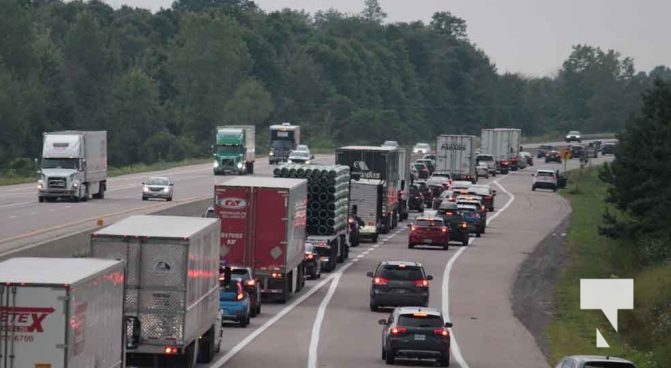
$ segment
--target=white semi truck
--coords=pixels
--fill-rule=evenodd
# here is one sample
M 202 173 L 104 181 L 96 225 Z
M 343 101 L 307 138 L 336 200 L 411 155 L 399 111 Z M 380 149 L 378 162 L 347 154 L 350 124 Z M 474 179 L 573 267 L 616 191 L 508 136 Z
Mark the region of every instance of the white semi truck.
M 466 180 L 477 183 L 476 161 L 475 148 L 475 136 L 465 135 L 440 135 L 437 137 L 436 156 L 436 165 L 435 172 L 448 172 L 453 180 Z
M 42 202 L 60 198 L 72 200 L 76 202 L 90 198 L 103 198 L 106 190 L 107 168 L 107 131 L 62 131 L 58 132 L 43 133 L 43 146 L 41 164 L 38 183 L 38 201 Z
M 493 154 L 497 169 L 501 174 L 507 174 L 509 170 L 514 171 L 518 169 L 517 163 L 519 156 L 522 134 L 521 129 L 509 128 L 496 128 L 492 129 L 481 129 L 481 143 L 480 154 Z
M 196 362 L 210 362 L 219 350 L 221 335 L 221 319 L 219 300 L 220 219 L 191 217 L 142 215 L 129 217 L 91 234 L 91 255 L 98 258 L 119 259 L 127 262 L 125 282 L 126 357 L 129 365 L 151 356 L 155 367 L 164 367 L 176 362 L 183 367 L 191 368 L 196 366 Z
M 123 308 L 124 286 L 124 262 L 115 260 L 78 258 L 13 258 L 0 263 L 0 368 L 93 368 L 124 368 L 124 325 Z

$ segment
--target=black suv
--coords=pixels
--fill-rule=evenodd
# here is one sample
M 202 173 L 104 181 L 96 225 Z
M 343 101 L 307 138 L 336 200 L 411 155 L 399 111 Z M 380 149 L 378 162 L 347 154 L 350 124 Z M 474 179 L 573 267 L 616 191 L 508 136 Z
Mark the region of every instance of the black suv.
M 379 320 L 379 324 L 385 326 L 382 332 L 383 336 L 382 357 L 387 364 L 393 364 L 396 357 L 427 359 L 435 359 L 442 367 L 448 367 L 450 363 L 450 348 L 451 338 L 449 329 L 454 325 L 449 322 L 445 322 L 440 311 L 434 308 L 408 307 L 395 308 L 388 318 Z
M 422 193 L 417 185 L 412 185 L 409 187 L 408 208 L 410 210 L 415 210 L 420 212 L 424 212 L 424 199 Z
M 469 237 L 470 235 L 468 225 L 463 215 L 458 211 L 458 207 L 457 203 L 445 201 L 440 206 L 437 211 L 438 216 L 442 217 L 449 230 L 450 241 L 459 241 L 466 247 L 469 243 Z
M 553 151 L 553 146 L 549 145 L 540 145 L 537 152 L 537 158 L 544 158 L 548 152 Z
M 429 300 L 429 281 L 434 278 L 430 275 L 426 275 L 423 266 L 419 263 L 408 261 L 384 261 L 379 264 L 374 272 L 368 272 L 367 276 L 373 278 L 370 291 L 370 307 L 371 311 L 377 311 L 379 306 L 428 306 Z

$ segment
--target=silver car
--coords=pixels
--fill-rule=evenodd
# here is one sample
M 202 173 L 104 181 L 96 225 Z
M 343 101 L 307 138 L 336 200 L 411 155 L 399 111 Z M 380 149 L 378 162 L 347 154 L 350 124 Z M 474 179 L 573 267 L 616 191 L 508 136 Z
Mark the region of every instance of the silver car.
M 632 362 L 618 357 L 600 356 L 578 355 L 564 357 L 554 368 L 636 368 L 636 365 Z
M 147 200 L 151 198 L 157 198 L 164 199 L 167 201 L 172 201 L 173 195 L 173 190 L 174 186 L 170 179 L 166 177 L 150 177 L 147 181 L 143 182 L 142 200 Z

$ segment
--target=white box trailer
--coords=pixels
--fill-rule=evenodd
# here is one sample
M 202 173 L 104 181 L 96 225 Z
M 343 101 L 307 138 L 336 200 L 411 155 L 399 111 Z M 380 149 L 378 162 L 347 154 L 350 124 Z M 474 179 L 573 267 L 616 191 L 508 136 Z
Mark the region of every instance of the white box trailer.
M 124 364 L 124 331 L 123 308 L 124 282 L 124 262 L 113 260 L 78 258 L 13 258 L 0 263 L 0 368 L 122 368 Z
M 436 164 L 435 172 L 448 172 L 453 180 L 469 180 L 476 184 L 477 180 L 475 146 L 475 141 L 476 137 L 468 135 L 440 135 L 437 137 Z
M 481 146 L 480 153 L 493 155 L 498 169 L 500 173 L 505 174 L 510 170 L 516 170 L 517 166 L 513 163 L 518 159 L 522 136 L 521 129 L 507 128 L 496 128 L 492 129 L 481 129 Z
M 202 362 L 210 362 L 218 351 L 221 334 L 221 316 L 219 310 L 220 219 L 191 217 L 142 215 L 129 217 L 91 234 L 91 253 L 93 257 L 119 259 L 127 262 L 126 286 L 124 307 L 127 327 L 126 332 L 127 362 L 131 363 L 150 354 L 154 360 L 181 360 L 187 368 L 195 365 L 195 358 Z M 163 367 L 169 363 L 160 363 Z
M 350 213 L 353 213 L 352 208 L 356 205 L 356 214 L 360 217 L 364 224 L 360 231 L 360 239 L 370 239 L 374 242 L 377 242 L 381 230 L 383 219 L 383 197 L 385 193 L 385 182 L 381 180 L 371 179 L 361 179 L 359 180 L 352 180 L 350 184 Z

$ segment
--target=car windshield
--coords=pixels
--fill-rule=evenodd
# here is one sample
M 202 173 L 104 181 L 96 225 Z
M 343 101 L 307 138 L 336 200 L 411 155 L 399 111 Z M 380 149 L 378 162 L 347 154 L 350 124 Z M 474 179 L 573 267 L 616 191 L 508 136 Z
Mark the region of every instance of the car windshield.
M 629 363 L 623 362 L 586 362 L 583 366 L 583 368 L 636 368 L 635 365 Z
M 397 326 L 408 327 L 444 327 L 444 322 L 440 316 L 432 315 L 426 315 L 404 314 L 399 316 Z
M 232 277 L 241 276 L 245 277 L 249 277 L 249 273 L 247 269 L 242 268 L 239 268 L 235 269 L 231 269 L 231 273 Z
M 388 264 L 383 266 L 378 272 L 378 276 L 384 278 L 391 280 L 399 280 L 403 281 L 412 280 L 419 280 L 424 278 L 423 272 L 420 267 L 414 266 L 410 266 L 392 265 Z
M 537 172 L 536 176 L 543 177 L 554 177 L 555 175 L 555 173 L 553 172 L 546 172 L 540 171 L 538 172 Z
M 161 185 L 166 186 L 164 185 L 169 185 L 169 180 L 165 178 L 150 178 L 145 182 L 147 186 L 148 185 Z
M 494 157 L 490 155 L 480 155 L 476 156 L 476 161 L 494 161 Z
M 429 148 L 429 145 L 425 143 L 417 143 L 415 147 L 421 149 L 425 149 Z
M 440 226 L 444 225 L 442 220 L 436 220 L 419 219 L 415 221 L 415 225 L 419 227 L 429 227 Z
M 290 154 L 291 157 L 302 158 L 309 158 L 309 153 L 306 151 L 295 151 Z
M 42 169 L 54 169 L 56 168 L 61 169 L 77 169 L 77 159 L 68 159 L 46 158 L 42 159 Z

